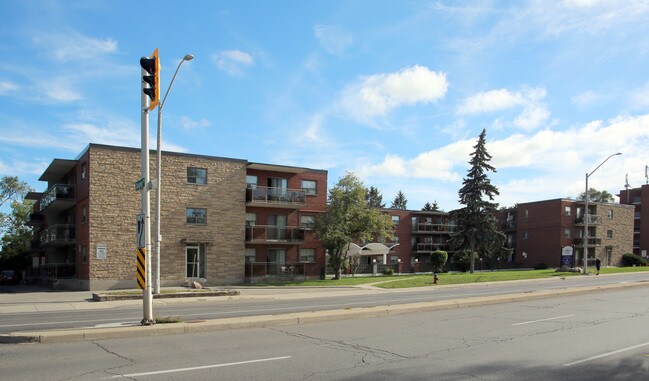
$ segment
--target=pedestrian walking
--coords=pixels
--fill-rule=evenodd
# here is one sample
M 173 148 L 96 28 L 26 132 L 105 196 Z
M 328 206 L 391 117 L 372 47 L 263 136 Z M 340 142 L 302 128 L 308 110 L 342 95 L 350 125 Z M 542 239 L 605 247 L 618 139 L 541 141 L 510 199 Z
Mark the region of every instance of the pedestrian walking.
M 596 275 L 599 275 L 600 272 L 601 262 L 599 258 L 596 258 L 595 264 L 596 266 L 596 271 L 597 271 Z

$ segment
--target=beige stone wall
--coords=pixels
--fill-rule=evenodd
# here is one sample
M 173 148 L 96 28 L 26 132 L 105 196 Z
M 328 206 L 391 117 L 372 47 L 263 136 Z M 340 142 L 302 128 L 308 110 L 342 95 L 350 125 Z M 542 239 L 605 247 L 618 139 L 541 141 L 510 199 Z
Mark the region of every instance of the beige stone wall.
M 621 266 L 621 262 L 623 254 L 628 253 L 632 253 L 633 245 L 634 206 L 614 204 L 597 204 L 597 214 L 601 220 L 601 225 L 597 226 L 596 235 L 601 238 L 601 246 L 596 249 L 596 254 L 602 262 L 602 266 L 606 264 L 606 247 L 612 247 L 611 266 Z M 607 238 L 607 231 L 612 229 L 613 238 Z M 611 218 L 607 217 L 610 209 L 613 213 Z
M 163 154 L 161 229 L 162 240 L 161 251 L 161 272 L 162 286 L 184 284 L 186 263 L 185 254 L 186 242 L 207 242 L 206 271 L 206 285 L 243 283 L 244 271 L 245 179 L 246 161 L 193 155 L 175 154 Z M 134 149 L 91 145 L 89 164 L 90 196 L 89 207 L 90 241 L 89 250 L 90 272 L 90 289 L 135 287 L 136 230 L 135 223 L 136 216 L 141 210 L 141 194 L 135 191 L 135 183 L 140 177 L 140 150 Z M 207 225 L 187 225 L 185 212 L 188 207 L 207 208 Z M 187 184 L 187 166 L 207 169 L 207 185 Z M 96 259 L 96 246 L 100 243 L 106 244 L 108 256 L 105 260 Z M 151 190 L 152 240 L 155 232 L 154 226 L 155 191 Z M 151 154 L 150 167 L 153 179 L 156 175 L 155 155 Z

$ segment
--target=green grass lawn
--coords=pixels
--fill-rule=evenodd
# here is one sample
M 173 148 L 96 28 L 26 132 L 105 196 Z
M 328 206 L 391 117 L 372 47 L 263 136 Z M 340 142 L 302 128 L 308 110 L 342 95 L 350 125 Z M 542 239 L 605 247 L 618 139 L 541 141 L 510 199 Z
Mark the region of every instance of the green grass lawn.
M 360 276 L 351 277 L 347 276 L 339 280 L 333 280 L 330 276 L 324 280 L 313 280 L 298 282 L 265 283 L 255 284 L 255 286 L 317 286 L 324 287 L 351 286 L 367 284 L 382 288 L 405 288 L 429 286 L 434 285 L 433 275 L 426 275 Z M 438 284 L 442 285 L 455 284 L 463 284 L 531 279 L 573 276 L 579 276 L 579 273 L 557 272 L 551 269 L 545 270 L 491 271 L 469 273 L 440 273 Z M 600 274 L 624 273 L 628 272 L 649 271 L 649 267 L 623 267 L 621 268 L 602 268 Z M 594 273 L 594 267 L 588 271 Z

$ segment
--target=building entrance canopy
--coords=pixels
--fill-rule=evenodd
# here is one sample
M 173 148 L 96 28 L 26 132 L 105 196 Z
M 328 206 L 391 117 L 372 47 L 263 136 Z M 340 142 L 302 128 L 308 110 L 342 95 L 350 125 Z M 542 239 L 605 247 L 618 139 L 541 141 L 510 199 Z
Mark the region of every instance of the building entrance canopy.
M 363 246 L 351 243 L 347 251 L 346 255 L 349 256 L 359 255 L 364 256 L 372 256 L 381 255 L 383 259 L 382 263 L 384 264 L 387 263 L 387 255 L 390 250 L 400 244 L 397 243 L 387 247 L 385 244 L 379 243 L 369 243 Z

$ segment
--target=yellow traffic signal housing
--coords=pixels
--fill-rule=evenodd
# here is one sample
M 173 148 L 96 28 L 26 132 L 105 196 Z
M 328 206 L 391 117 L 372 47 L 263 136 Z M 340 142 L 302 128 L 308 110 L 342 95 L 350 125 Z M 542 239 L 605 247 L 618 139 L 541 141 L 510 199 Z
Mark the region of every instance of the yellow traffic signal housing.
M 149 75 L 142 75 L 142 80 L 150 86 L 142 90 L 150 99 L 149 110 L 153 110 L 158 104 L 160 99 L 160 64 L 157 47 L 149 57 L 142 57 L 140 60 L 140 65 Z

